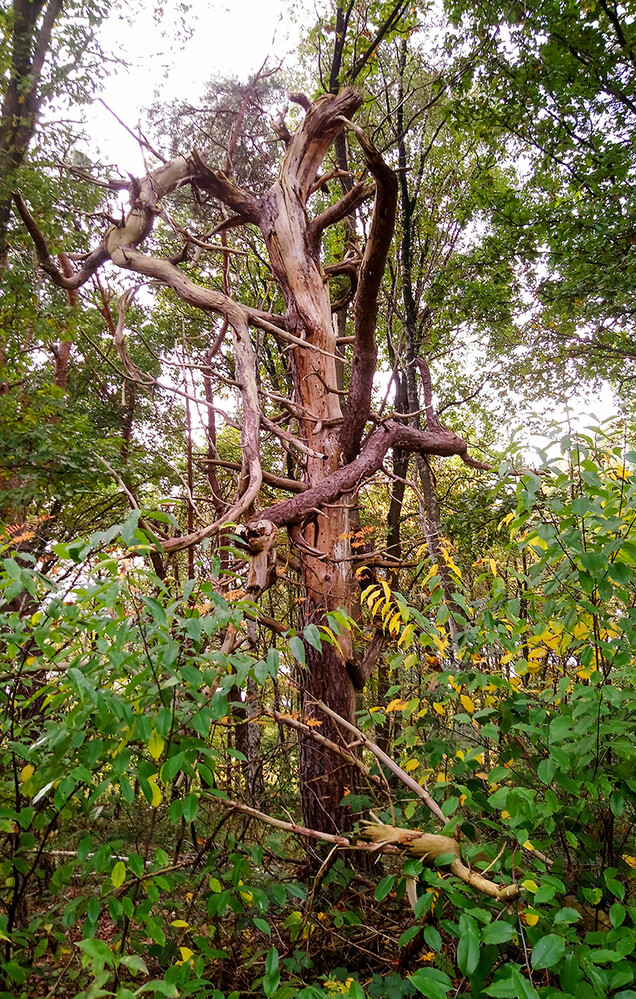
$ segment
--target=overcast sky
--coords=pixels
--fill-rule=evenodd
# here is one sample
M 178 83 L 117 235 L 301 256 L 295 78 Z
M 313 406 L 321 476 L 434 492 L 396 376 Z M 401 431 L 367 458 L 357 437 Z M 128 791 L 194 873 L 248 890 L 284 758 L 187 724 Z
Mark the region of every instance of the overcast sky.
M 166 100 L 199 96 L 206 82 L 214 75 L 233 75 L 244 79 L 257 70 L 269 55 L 273 61 L 290 59 L 300 33 L 290 15 L 290 0 L 199 0 L 185 16 L 185 24 L 192 36 L 184 43 L 177 3 L 171 2 L 161 7 L 162 20 L 157 22 L 150 4 L 131 22 L 122 16 L 111 17 L 102 30 L 104 48 L 123 57 L 130 65 L 129 69 L 120 68 L 108 78 L 102 97 L 112 110 L 133 130 L 139 119 L 139 110 L 148 105 L 157 97 Z M 145 172 L 139 147 L 100 103 L 96 102 L 89 112 L 89 128 L 102 154 L 122 170 L 137 174 Z

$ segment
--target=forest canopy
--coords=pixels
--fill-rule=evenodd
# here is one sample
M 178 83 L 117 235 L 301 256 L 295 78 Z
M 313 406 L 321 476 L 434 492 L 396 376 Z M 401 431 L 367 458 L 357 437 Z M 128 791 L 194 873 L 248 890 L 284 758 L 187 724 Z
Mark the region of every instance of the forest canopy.
M 318 10 L 289 5 L 303 36 L 292 59 L 268 60 L 243 78 L 214 76 L 214 42 L 197 91 L 147 107 L 138 126 L 123 109 L 110 109 L 115 126 L 138 143 L 145 171 L 134 177 L 82 130 L 109 74 L 128 70 L 106 44 L 109 25 L 126 14 L 114 3 L 1 0 L 0 188 L 0 997 L 194 996 L 198 999 L 380 997 L 573 999 L 636 997 L 635 833 L 636 473 L 634 406 L 636 11 L 631 2 L 421 3 L 326 0 Z M 170 13 L 196 33 L 195 14 L 182 5 Z

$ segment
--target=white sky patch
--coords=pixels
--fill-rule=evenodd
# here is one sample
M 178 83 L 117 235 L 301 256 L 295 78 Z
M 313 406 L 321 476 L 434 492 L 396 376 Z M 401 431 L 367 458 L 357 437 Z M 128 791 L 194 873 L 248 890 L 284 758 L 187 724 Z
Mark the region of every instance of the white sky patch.
M 278 63 L 288 64 L 299 39 L 300 27 L 290 16 L 288 0 L 201 0 L 182 22 L 178 4 L 171 3 L 159 23 L 155 18 L 152 4 L 133 16 L 116 15 L 107 20 L 99 33 L 104 49 L 123 59 L 129 66 L 114 67 L 101 94 L 105 102 L 129 128 L 135 130 L 144 109 L 156 100 L 191 99 L 194 103 L 199 99 L 207 82 L 214 76 L 229 76 L 244 80 L 259 69 L 266 58 L 273 69 Z M 137 143 L 117 122 L 100 102 L 95 101 L 87 113 L 87 129 L 96 147 L 108 161 L 116 163 L 120 170 L 139 176 L 146 172 L 142 153 Z M 191 34 L 183 41 L 183 25 Z
M 157 100 L 167 102 L 178 99 L 199 100 L 206 84 L 214 76 L 229 76 L 244 80 L 259 69 L 267 57 L 270 68 L 278 64 L 291 65 L 301 32 L 303 12 L 295 22 L 290 14 L 290 0 L 200 0 L 193 10 L 181 12 L 178 0 L 159 8 L 162 17 L 157 21 L 152 4 L 133 15 L 115 15 L 104 24 L 100 33 L 104 49 L 123 59 L 129 65 L 116 67 L 106 81 L 101 96 L 114 113 L 134 131 L 143 116 L 143 109 Z M 87 127 L 93 152 L 99 150 L 103 158 L 116 165 L 123 174 L 144 175 L 147 169 L 140 146 L 117 122 L 101 103 L 95 101 L 87 112 Z M 573 398 L 569 409 L 550 403 L 545 418 L 580 426 L 590 422 L 582 415 L 593 409 L 600 422 L 616 412 L 616 399 L 608 385 L 582 391 L 582 398 Z M 376 387 L 384 394 L 388 375 L 378 372 Z M 312 7 L 303 16 L 316 19 Z M 199 419 L 193 406 L 193 422 L 198 423 Z M 184 41 L 183 27 L 190 33 Z M 521 158 L 521 173 L 525 167 Z

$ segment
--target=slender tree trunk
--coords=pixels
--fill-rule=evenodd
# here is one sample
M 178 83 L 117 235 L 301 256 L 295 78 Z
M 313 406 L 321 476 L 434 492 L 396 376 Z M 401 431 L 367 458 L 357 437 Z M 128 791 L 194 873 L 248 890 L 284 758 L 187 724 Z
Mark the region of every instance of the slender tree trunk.
M 9 79 L 0 115 L 0 269 L 6 266 L 8 249 L 7 236 L 11 212 L 11 185 L 16 171 L 22 166 L 35 131 L 36 122 L 42 99 L 40 80 L 54 27 L 62 11 L 64 0 L 12 0 L 11 61 L 8 74 Z

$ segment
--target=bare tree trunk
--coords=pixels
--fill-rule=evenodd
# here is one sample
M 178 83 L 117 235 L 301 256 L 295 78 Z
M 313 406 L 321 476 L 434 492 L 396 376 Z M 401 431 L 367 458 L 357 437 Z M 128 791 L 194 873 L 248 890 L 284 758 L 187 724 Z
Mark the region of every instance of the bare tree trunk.
M 15 171 L 22 166 L 35 130 L 36 121 L 42 98 L 39 88 L 44 62 L 49 48 L 54 27 L 62 11 L 64 0 L 12 0 L 13 16 L 11 36 L 11 64 L 7 75 L 9 79 L 0 115 L 0 269 L 7 264 L 7 235 L 11 211 L 11 185 Z
M 249 801 L 258 808 L 264 799 L 264 785 L 261 752 L 261 727 L 249 717 L 258 709 L 258 701 L 260 690 L 258 683 L 252 678 L 248 677 L 245 690 L 246 698 L 244 706 L 239 689 L 235 685 L 230 694 L 230 700 L 238 705 L 233 712 L 240 720 L 235 729 L 235 747 L 244 755 L 245 759 L 241 764 L 246 786 Z

